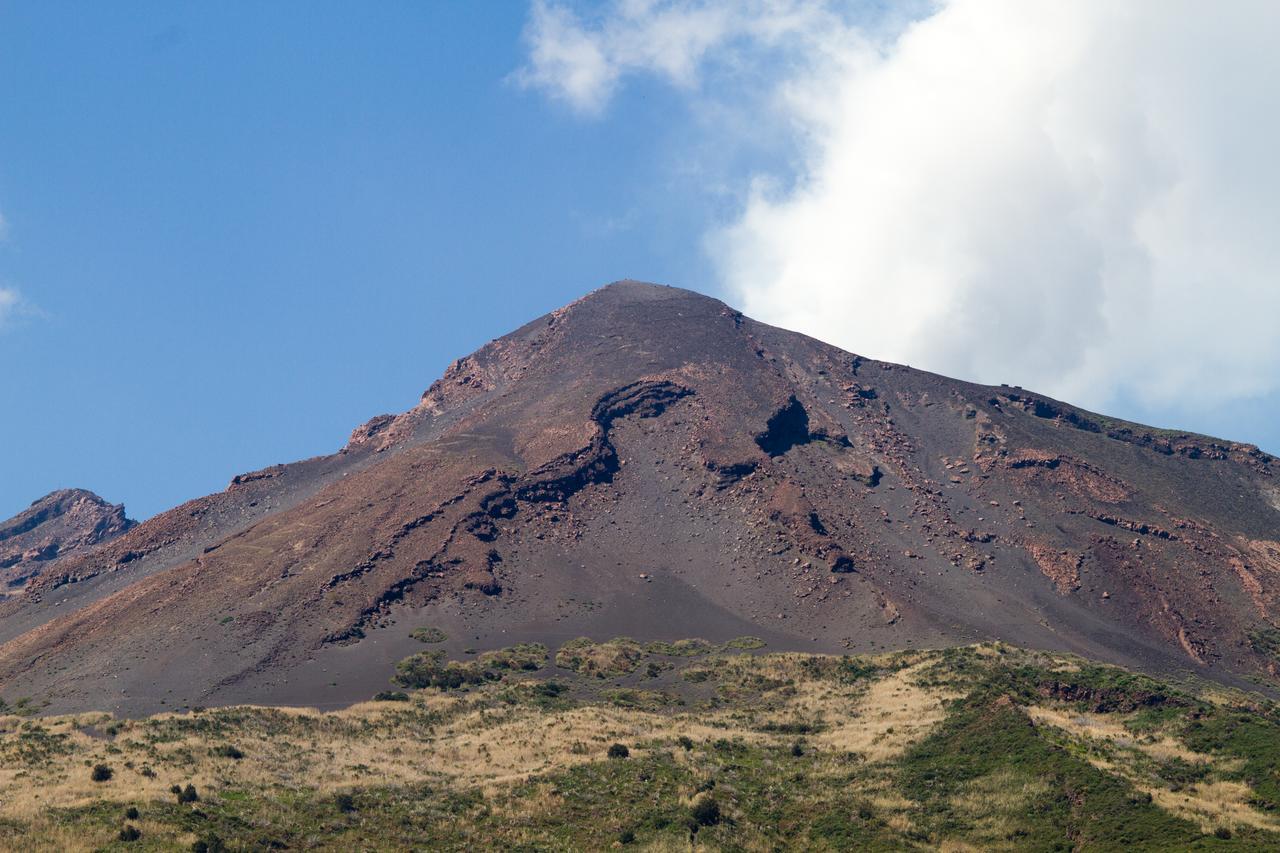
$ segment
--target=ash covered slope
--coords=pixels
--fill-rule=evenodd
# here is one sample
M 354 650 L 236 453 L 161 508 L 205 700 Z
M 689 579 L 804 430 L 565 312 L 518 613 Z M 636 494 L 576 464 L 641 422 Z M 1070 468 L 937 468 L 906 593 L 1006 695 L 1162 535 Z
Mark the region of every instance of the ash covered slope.
M 162 543 L 158 557 L 86 559 L 39 583 L 0 619 L 10 640 L 0 648 L 0 693 L 41 697 L 58 709 L 109 708 L 131 711 L 228 701 L 340 702 L 361 699 L 385 684 L 393 660 L 414 650 L 407 631 L 427 620 L 448 626 L 461 649 L 528 639 L 552 643 L 583 633 L 669 637 L 758 633 L 777 646 L 823 651 L 1004 639 L 1152 669 L 1196 668 L 1223 679 L 1275 674 L 1269 633 L 1280 593 L 1280 490 L 1275 460 L 1252 447 L 1112 421 L 1015 388 L 978 386 L 864 358 L 751 320 L 713 299 L 676 289 L 623 281 L 545 316 L 452 365 L 412 411 L 364 424 L 341 454 L 279 470 L 249 476 L 224 494 L 201 500 L 222 507 L 246 489 L 235 524 L 201 524 L 183 507 L 131 533 L 138 542 Z M 289 478 L 307 485 L 282 492 Z
M 132 528 L 137 523 L 126 517 L 123 505 L 112 505 L 90 491 L 79 489 L 66 489 L 53 492 L 36 501 L 26 510 L 0 524 L 0 597 L 20 593 L 30 581 L 60 558 L 86 551 L 96 545 L 112 540 Z

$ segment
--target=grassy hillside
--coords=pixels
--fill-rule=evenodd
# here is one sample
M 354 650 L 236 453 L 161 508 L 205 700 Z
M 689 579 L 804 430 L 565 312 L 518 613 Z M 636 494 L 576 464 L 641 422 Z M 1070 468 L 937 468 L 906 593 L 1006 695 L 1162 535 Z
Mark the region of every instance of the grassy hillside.
M 1280 846 L 1280 711 L 1259 699 L 1203 686 L 1176 686 L 1076 659 L 992 645 L 861 658 L 771 654 L 749 638 L 719 647 L 699 641 L 648 644 L 620 637 L 606 642 L 576 641 L 557 651 L 530 644 L 450 662 L 430 649 L 404 662 L 381 699 L 330 714 L 298 709 L 234 707 L 124 721 L 103 714 L 39 719 L 26 708 L 0 718 L 0 844 L 25 850 L 506 849 L 594 850 L 613 847 L 659 850 L 881 849 L 1013 850 L 1276 849 Z

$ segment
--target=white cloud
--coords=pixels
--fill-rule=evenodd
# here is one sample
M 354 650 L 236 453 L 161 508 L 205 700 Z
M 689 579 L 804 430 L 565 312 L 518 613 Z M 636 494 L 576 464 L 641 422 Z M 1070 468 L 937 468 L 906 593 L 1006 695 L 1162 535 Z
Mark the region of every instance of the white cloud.
M 827 27 L 846 29 L 843 21 L 824 4 L 803 0 L 756 0 L 677 2 L 658 0 L 617 0 L 603 12 L 586 21 L 567 5 L 549 0 L 534 0 L 524 36 L 529 49 L 529 60 L 513 77 L 523 86 L 540 89 L 587 115 L 601 113 L 624 75 L 637 72 L 653 73 L 675 86 L 690 90 L 697 85 L 700 68 L 709 62 L 733 60 L 725 47 L 775 48 L 800 38 L 807 41 Z
M 22 300 L 18 291 L 12 288 L 0 287 L 0 329 L 4 328 L 12 317 L 16 316 L 22 305 Z
M 736 2 L 617 3 L 602 18 L 584 23 L 560 6 L 538 3 L 529 28 L 531 58 L 521 78 L 588 112 L 601 110 L 626 74 L 649 73 L 688 89 L 698 85 L 700 69 L 766 62 L 772 81 L 761 120 L 793 124 L 800 158 L 794 181 L 767 174 L 754 179 L 736 221 L 710 231 L 708 242 L 730 298 L 753 316 L 817 336 L 864 354 L 988 382 L 1008 381 L 1097 406 L 1125 396 L 1150 406 L 1191 407 L 1280 389 L 1280 96 L 1279 11 L 1271 3 L 1243 0 L 1210 8 L 1181 0 L 1047 2 L 951 0 L 928 7 L 914 24 L 886 26 L 857 19 L 857 8 L 832 3 Z

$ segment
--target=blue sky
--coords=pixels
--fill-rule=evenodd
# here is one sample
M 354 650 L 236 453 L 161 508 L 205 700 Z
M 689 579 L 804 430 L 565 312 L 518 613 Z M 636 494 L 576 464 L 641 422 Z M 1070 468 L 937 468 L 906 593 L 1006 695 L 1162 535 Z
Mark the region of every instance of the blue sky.
M 853 307 L 892 292 L 893 267 L 877 264 L 874 294 L 840 282 L 850 262 L 820 243 L 804 255 L 827 264 L 798 284 L 786 278 L 795 223 L 835 202 L 817 192 L 837 149 L 875 152 L 873 141 L 843 135 L 833 117 L 875 98 L 833 97 L 850 86 L 848 63 L 798 66 L 795 52 L 817 29 L 776 40 L 765 28 L 735 29 L 712 1 L 656 5 L 690 14 L 672 22 L 614 4 L 334 3 L 215 4 L 134 2 L 127 4 L 0 4 L 0 216 L 0 297 L 0 415 L 0 518 L 56 487 L 89 487 L 141 518 L 225 485 L 235 473 L 338 449 L 351 429 L 376 413 L 408 409 L 451 359 L 601 284 L 626 277 L 666 282 L 726 297 L 764 319 L 806 330 L 854 350 L 988 381 L 1018 381 L 1126 415 L 1280 447 L 1273 353 L 1228 345 L 1188 358 L 1259 376 L 1201 404 L 1179 395 L 1176 373 L 1152 396 L 1128 379 L 1085 393 L 1142 355 L 1100 345 L 1087 363 L 1066 355 L 1096 338 L 1053 340 L 1029 368 L 1017 355 L 1025 314 L 1003 316 L 993 292 L 973 284 L 962 303 L 907 288 L 904 302 L 876 304 L 886 317 L 921 315 L 946 302 L 958 351 L 984 353 L 980 360 L 910 342 L 940 335 L 936 325 L 903 326 L 901 350 Z M 854 42 L 905 49 L 904 21 L 884 21 L 864 4 L 836 4 L 849 29 L 832 56 Z M 969 233 L 976 255 L 994 258 L 990 281 L 1015 281 L 1023 269 Z M 1086 255 L 1095 244 L 1121 258 L 1125 250 L 1092 235 L 1086 245 L 1044 249 Z M 1049 320 L 1088 330 L 1103 320 L 1054 312 Z M 1188 366 L 1188 393 L 1200 393 L 1206 381 Z M 1021 312 L 1049 297 L 1009 300 Z M 670 51 L 633 50 L 671 38 Z M 790 310 L 788 300 L 836 319 Z
M 504 81 L 520 62 L 524 9 L 516 4 L 373 4 L 356 13 L 334 4 L 267 4 L 226 16 L 203 4 L 157 3 L 126 15 L 105 3 L 54 12 L 58 4 L 6 4 L 0 16 L 0 75 L 9 82 L 0 115 L 0 208 L 9 225 L 0 253 L 0 281 L 17 288 L 33 308 L 1 333 L 0 517 L 58 486 L 88 487 L 144 516 L 224 485 L 236 472 L 337 449 L 352 428 L 378 412 L 408 409 L 450 360 L 603 282 L 626 276 L 691 282 L 706 275 L 697 240 L 700 201 L 685 196 L 654 152 L 666 144 L 663 116 L 680 108 L 657 92 L 636 91 L 627 103 L 628 121 L 587 124 Z

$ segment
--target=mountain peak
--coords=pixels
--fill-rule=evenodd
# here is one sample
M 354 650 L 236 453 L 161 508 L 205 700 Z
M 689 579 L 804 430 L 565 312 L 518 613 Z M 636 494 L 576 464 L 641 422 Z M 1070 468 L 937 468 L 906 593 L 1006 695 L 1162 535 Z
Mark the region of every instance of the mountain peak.
M 709 296 L 648 283 L 621 280 L 532 321 L 453 363 L 408 413 L 375 417 L 337 454 L 241 475 L 229 488 L 151 518 L 118 540 L 64 559 L 0 612 L 0 679 L 63 710 L 93 709 L 110 690 L 124 711 L 155 710 L 147 696 L 195 703 L 363 700 L 384 687 L 395 657 L 414 652 L 413 625 L 432 624 L 476 647 L 597 636 L 763 638 L 775 649 L 837 652 L 998 640 L 1167 672 L 1191 665 L 1225 681 L 1275 677 L 1271 651 L 1254 643 L 1280 609 L 1280 546 L 1275 460 L 1241 445 L 1129 424 L 1089 413 L 1023 389 L 980 386 L 865 358 L 750 319 Z M 203 638 L 200 669 L 194 673 L 175 635 Z

